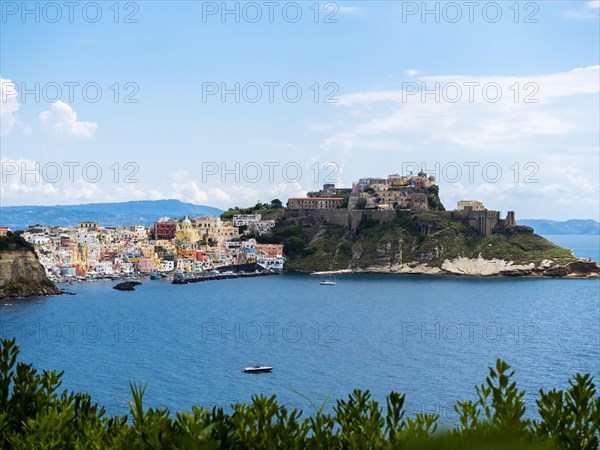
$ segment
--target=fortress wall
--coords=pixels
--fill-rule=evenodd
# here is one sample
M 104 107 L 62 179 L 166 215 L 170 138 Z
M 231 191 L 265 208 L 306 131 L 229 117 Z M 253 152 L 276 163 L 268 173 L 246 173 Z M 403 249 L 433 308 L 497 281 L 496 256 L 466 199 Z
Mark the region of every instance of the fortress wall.
M 390 210 L 347 210 L 343 209 L 335 210 L 313 209 L 297 209 L 285 208 L 285 219 L 298 223 L 305 223 L 307 218 L 321 219 L 332 224 L 343 226 L 353 231 L 355 231 L 363 217 L 377 221 L 379 223 L 384 223 L 392 221 L 396 216 L 395 212 Z

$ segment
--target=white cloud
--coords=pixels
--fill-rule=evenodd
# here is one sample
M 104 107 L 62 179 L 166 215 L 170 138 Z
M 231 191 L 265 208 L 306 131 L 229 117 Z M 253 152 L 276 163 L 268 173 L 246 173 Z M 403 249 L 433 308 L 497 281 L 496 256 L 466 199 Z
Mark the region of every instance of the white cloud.
M 77 200 L 98 201 L 101 195 L 102 190 L 99 184 L 86 181 L 79 179 L 72 183 L 65 184 L 61 191 L 61 196 L 70 199 Z
M 306 189 L 298 182 L 294 182 L 290 183 L 280 183 L 272 185 L 269 192 L 273 198 L 269 199 L 269 201 L 273 199 L 278 198 L 285 204 L 288 198 L 294 197 L 305 196 L 306 194 Z
M 136 199 L 145 200 L 159 200 L 167 198 L 161 193 L 157 190 L 153 189 L 145 189 L 137 183 L 129 183 L 117 186 L 117 191 L 121 195 L 118 197 L 128 200 Z
M 596 10 L 600 9 L 600 0 L 589 0 L 583 7 L 579 9 L 571 9 L 564 11 L 563 15 L 568 18 L 582 20 L 598 20 L 600 17 L 600 13 Z
M 60 191 L 57 185 L 46 181 L 42 175 L 40 164 L 35 161 L 23 158 L 19 158 L 15 159 L 7 157 L 2 157 L 0 161 L 2 172 L 2 196 L 3 202 L 12 196 L 20 196 L 29 194 L 58 195 Z
M 41 124 L 51 129 L 54 134 L 58 136 L 64 136 L 79 137 L 89 139 L 93 137 L 97 127 L 97 122 L 78 121 L 76 112 L 67 104 L 61 101 L 58 101 L 51 104 L 51 111 L 45 111 L 39 114 L 39 119 Z
M 414 77 L 418 75 L 420 75 L 423 73 L 419 70 L 415 69 L 409 69 L 405 71 L 405 75 L 406 75 L 409 77 Z
M 187 181 L 176 181 L 172 182 L 170 186 L 173 191 L 173 197 L 174 197 L 183 201 L 189 202 L 197 204 L 204 204 L 208 201 L 209 197 L 207 192 L 202 190 L 195 181 L 191 180 Z
M 338 11 L 343 14 L 356 15 L 360 15 L 364 13 L 365 11 L 364 9 L 359 7 L 353 6 L 338 6 Z M 330 8 L 331 9 L 327 9 L 328 13 L 334 11 Z
M 187 171 L 181 170 L 177 170 L 169 175 L 173 180 L 170 185 L 172 192 L 170 197 L 180 199 L 180 200 L 196 204 L 208 204 L 212 205 L 218 202 L 228 202 L 232 199 L 226 192 L 219 188 L 211 187 L 204 189 L 199 186 L 198 182 L 191 177 Z
M 0 135 L 9 135 L 17 121 L 17 115 L 20 104 L 17 98 L 18 94 L 16 87 L 16 83 L 14 83 L 9 79 L 0 78 L 0 96 L 1 94 L 0 103 Z
M 506 103 L 519 103 L 528 95 L 542 102 L 550 101 L 557 97 L 568 96 L 578 94 L 592 94 L 600 92 L 600 65 L 575 68 L 570 71 L 545 75 L 535 75 L 526 77 L 445 75 L 441 76 L 420 76 L 415 80 L 402 83 L 400 90 L 368 91 L 347 94 L 340 96 L 337 105 L 344 106 L 382 102 L 403 103 L 420 102 L 424 96 L 429 103 L 434 103 L 434 94 L 419 94 L 425 90 L 434 92 L 439 82 L 440 103 L 453 104 L 448 99 L 453 99 L 455 92 L 462 93 L 457 103 L 472 103 L 469 98 L 470 90 L 472 85 L 474 102 L 485 102 L 484 91 L 485 86 L 487 96 L 493 98 L 495 93 L 491 84 L 495 83 L 500 86 L 501 94 L 500 101 Z M 515 83 L 519 83 L 519 101 L 515 102 L 516 90 Z M 458 90 L 452 86 L 458 85 Z
M 484 196 L 490 207 L 509 209 L 531 208 L 531 199 L 525 196 L 526 191 L 539 198 L 534 207 L 542 211 L 547 204 L 553 204 L 555 198 L 566 199 L 570 194 L 575 200 L 568 207 L 554 213 L 573 217 L 596 212 L 598 208 L 598 167 L 600 163 L 597 137 L 599 133 L 600 113 L 598 102 L 600 91 L 600 66 L 588 66 L 560 73 L 517 77 L 495 76 L 420 76 L 414 80 L 417 84 L 424 83 L 431 90 L 437 82 L 441 89 L 449 83 L 480 83 L 473 102 L 469 101 L 467 89 L 455 104 L 442 94 L 437 102 L 434 95 L 407 95 L 408 91 L 399 90 L 356 92 L 340 97 L 338 123 L 344 123 L 324 138 L 320 148 L 342 167 L 349 161 L 360 161 L 344 179 L 346 184 L 363 176 L 382 176 L 381 166 L 391 173 L 402 170 L 402 164 L 407 162 L 426 163 L 431 166 L 453 162 L 497 162 L 504 170 L 502 182 L 490 184 L 481 178 L 481 170 L 475 183 L 466 183 L 463 190 L 446 180 L 441 180 L 442 198 L 458 196 Z M 523 177 L 523 163 L 532 162 L 538 165 L 540 173 L 551 174 L 534 185 L 513 181 L 510 166 L 519 161 Z M 497 104 L 484 100 L 481 88 L 488 83 L 498 83 L 503 94 Z M 593 212 L 586 206 L 595 196 L 597 201 Z M 524 103 L 525 98 L 529 93 L 538 103 Z M 565 190 L 556 195 L 553 185 L 564 186 Z M 514 100 L 518 85 L 519 99 Z

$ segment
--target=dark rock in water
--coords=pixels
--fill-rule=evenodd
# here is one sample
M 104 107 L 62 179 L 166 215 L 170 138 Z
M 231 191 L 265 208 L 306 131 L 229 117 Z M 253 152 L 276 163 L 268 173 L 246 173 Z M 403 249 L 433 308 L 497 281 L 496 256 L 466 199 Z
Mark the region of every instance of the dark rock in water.
M 122 291 L 135 291 L 134 287 L 138 285 L 141 285 L 141 282 L 135 281 L 125 281 L 113 286 L 113 290 L 114 289 Z
M 600 266 L 595 262 L 591 260 L 581 260 L 573 262 L 567 264 L 567 269 L 569 273 L 575 276 L 592 276 L 600 274 Z
M 543 271 L 543 275 L 549 277 L 577 277 L 581 278 L 590 277 L 598 277 L 600 274 L 600 266 L 595 262 L 591 260 L 579 260 L 563 265 L 551 267 Z
M 503 270 L 501 271 L 501 275 L 508 276 L 526 276 L 531 275 L 533 271 L 532 269 L 524 268 L 516 268 L 514 269 L 509 269 Z
M 566 266 L 555 266 L 547 269 L 543 271 L 543 275 L 549 277 L 563 277 L 567 276 L 569 272 Z

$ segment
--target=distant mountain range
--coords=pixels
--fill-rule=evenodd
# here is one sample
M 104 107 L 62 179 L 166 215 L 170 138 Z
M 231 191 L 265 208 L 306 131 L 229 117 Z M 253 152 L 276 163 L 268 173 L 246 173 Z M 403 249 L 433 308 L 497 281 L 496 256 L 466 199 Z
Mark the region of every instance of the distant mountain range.
M 600 235 L 600 223 L 593 220 L 576 220 L 558 221 L 539 219 L 524 219 L 517 221 L 519 225 L 525 225 L 533 228 L 537 234 L 544 235 Z
M 208 216 L 219 216 L 224 211 L 213 207 L 182 202 L 178 200 L 155 200 L 153 201 L 133 201 L 113 203 L 98 203 L 74 205 L 39 206 L 14 206 L 0 207 L 0 226 L 9 226 L 12 230 L 24 229 L 31 225 L 38 224 L 56 226 L 75 226 L 78 221 L 98 221 L 101 226 L 110 227 L 139 224 L 144 225 L 150 225 L 162 217 L 180 218 L 187 214 L 191 217 Z

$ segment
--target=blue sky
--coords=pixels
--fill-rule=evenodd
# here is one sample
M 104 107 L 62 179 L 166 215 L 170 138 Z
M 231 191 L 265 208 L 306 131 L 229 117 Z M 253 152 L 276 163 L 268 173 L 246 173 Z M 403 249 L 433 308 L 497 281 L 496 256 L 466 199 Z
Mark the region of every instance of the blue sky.
M 438 178 L 443 202 L 450 208 L 462 198 L 483 200 L 488 208 L 514 211 L 522 218 L 599 218 L 600 3 L 596 1 L 542 2 L 475 2 L 471 7 L 464 2 L 168 2 L 153 1 L 108 3 L 76 2 L 72 12 L 61 2 L 29 2 L 25 16 L 22 2 L 2 2 L 0 73 L 2 80 L 2 205 L 62 204 L 141 199 L 173 198 L 225 208 L 298 195 L 331 180 L 344 187 L 361 177 L 405 172 L 421 164 Z M 211 94 L 209 89 L 237 89 L 240 96 Z M 40 170 L 38 177 L 24 169 Z M 221 15 L 224 9 L 240 12 Z

